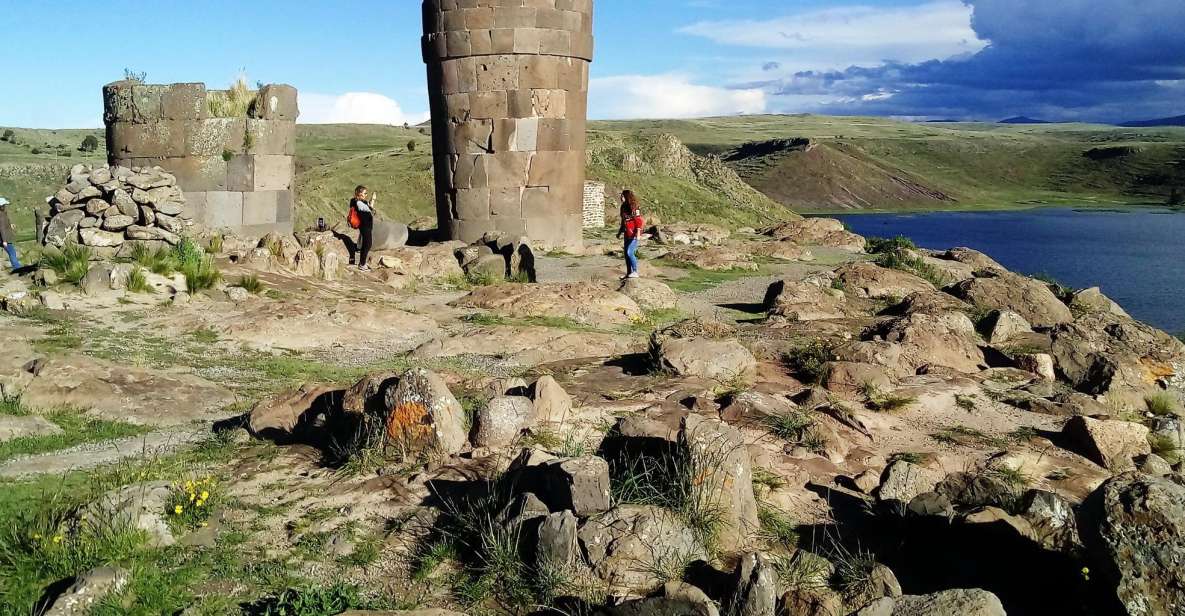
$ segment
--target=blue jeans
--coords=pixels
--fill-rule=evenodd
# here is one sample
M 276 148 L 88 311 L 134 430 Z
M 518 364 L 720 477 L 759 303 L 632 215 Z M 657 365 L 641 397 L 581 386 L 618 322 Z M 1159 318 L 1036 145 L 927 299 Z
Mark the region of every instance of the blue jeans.
M 5 247 L 12 269 L 15 270 L 19 269 L 21 266 L 15 247 L 13 243 L 7 243 Z
M 625 245 L 625 254 L 627 266 L 627 274 L 638 272 L 638 261 L 636 253 L 639 243 L 637 238 L 632 239 L 627 239 Z

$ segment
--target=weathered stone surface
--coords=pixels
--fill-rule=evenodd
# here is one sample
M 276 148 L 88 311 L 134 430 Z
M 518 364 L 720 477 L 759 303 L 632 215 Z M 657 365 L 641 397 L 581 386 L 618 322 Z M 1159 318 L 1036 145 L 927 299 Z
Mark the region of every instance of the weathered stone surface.
M 79 574 L 72 584 L 53 600 L 52 604 L 41 614 L 45 616 L 84 616 L 91 613 L 93 607 L 109 595 L 121 592 L 131 580 L 131 574 L 126 570 L 115 567 L 98 567 Z
M 1127 473 L 1110 479 L 1086 500 L 1081 513 L 1083 538 L 1094 563 L 1091 577 L 1098 576 L 1108 589 L 1114 588 L 1117 601 L 1116 612 L 1132 616 L 1149 616 L 1155 614 L 1177 614 L 1185 603 L 1185 570 L 1180 566 L 1185 560 L 1185 487 L 1168 478 Z
M 836 271 L 836 279 L 845 292 L 859 297 L 876 299 L 891 298 L 902 298 L 914 293 L 935 291 L 934 286 L 927 281 L 910 273 L 882 267 L 866 262 L 858 262 L 843 266 Z
M 1103 294 L 1097 286 L 1076 292 L 1070 302 L 1070 309 L 1077 313 L 1107 313 L 1114 316 L 1125 318 L 1130 318 L 1129 314 L 1118 304 Z
M 944 473 L 904 461 L 900 460 L 890 465 L 884 472 L 878 494 L 878 498 L 883 501 L 895 500 L 907 504 L 920 494 L 934 491 L 936 487 L 944 478 Z
M 398 386 L 387 395 L 386 406 L 389 414 L 387 433 L 388 442 L 409 452 L 450 455 L 460 452 L 467 442 L 463 409 L 440 376 L 426 369 L 413 369 L 402 376 Z
M 650 310 L 667 310 L 674 309 L 678 306 L 679 300 L 678 295 L 667 285 L 661 281 L 645 278 L 625 279 L 617 291 L 637 302 L 642 308 Z
M 735 588 L 731 603 L 730 613 L 742 616 L 772 616 L 776 613 L 778 596 L 778 576 L 774 564 L 762 554 L 750 553 L 742 556 L 734 572 Z
M 744 438 L 738 429 L 719 420 L 690 414 L 684 421 L 681 440 L 689 456 L 689 460 L 704 501 L 720 514 L 721 522 L 718 540 L 724 550 L 735 550 L 741 548 L 749 537 L 759 526 L 756 501 L 753 490 L 751 462 Z
M 59 213 L 50 220 L 45 233 L 45 241 L 48 246 L 61 247 L 78 238 L 76 232 L 80 222 L 86 217 L 86 213 L 78 208 Z
M 1169 385 L 1179 392 L 1181 375 L 1185 373 L 1185 345 L 1170 335 L 1133 320 L 1102 312 L 1083 315 L 1074 322 L 1055 328 L 1052 333 L 1052 353 L 1059 372 L 1076 389 L 1122 407 L 1137 409 L 1145 408 L 1147 395 L 1162 390 Z
M 296 390 L 257 403 L 249 413 L 248 426 L 252 433 L 259 436 L 276 440 L 284 440 L 293 435 L 302 421 L 319 413 L 325 413 L 331 410 L 333 388 L 325 385 L 306 384 Z
M 522 396 L 497 396 L 490 401 L 478 411 L 472 444 L 477 447 L 497 447 L 511 444 L 518 438 L 522 430 L 533 425 L 536 420 L 534 405 L 530 399 Z
M 1016 357 L 1017 368 L 1039 375 L 1044 381 L 1053 382 L 1057 380 L 1054 360 L 1051 355 L 1043 353 L 1025 354 Z
M 761 232 L 780 241 L 789 240 L 802 245 L 813 245 L 835 247 L 854 252 L 863 252 L 866 243 L 864 238 L 846 230 L 841 221 L 825 218 L 804 218 L 796 220 L 785 222 Z
M 685 563 L 698 558 L 707 558 L 707 553 L 694 534 L 673 512 L 654 506 L 623 505 L 584 522 L 578 534 L 581 545 L 595 576 L 612 588 L 647 592 L 666 580 L 658 579 L 655 572 L 676 563 Z
M 548 317 L 566 319 L 581 325 L 612 328 L 641 320 L 644 314 L 634 300 L 594 283 L 570 283 L 520 284 L 514 283 L 488 286 L 475 290 L 466 297 L 456 302 L 458 306 L 491 310 L 508 316 L 519 317 Z
M 765 308 L 771 316 L 780 316 L 797 321 L 807 321 L 842 318 L 845 314 L 845 304 L 844 293 L 835 289 L 826 288 L 808 281 L 787 280 L 774 281 L 768 289 L 765 300 Z
M 1057 298 L 1045 283 L 1027 277 L 1009 273 L 1000 273 L 991 277 L 975 278 L 958 283 L 950 288 L 953 294 L 981 308 L 1001 310 L 1010 310 L 1020 315 L 1034 326 L 1047 328 L 1074 321 L 1074 318 L 1069 308 Z
M 549 374 L 539 378 L 532 387 L 532 395 L 535 411 L 540 422 L 564 422 L 572 412 L 573 403 L 571 398 L 565 390 Z
M 594 456 L 587 456 L 580 458 L 562 459 L 545 464 L 541 469 L 543 484 L 540 496 L 554 510 L 572 510 L 577 516 L 584 517 L 607 511 L 610 505 L 609 465 L 604 459 Z
M 64 432 L 61 428 L 52 422 L 42 417 L 36 416 L 18 416 L 0 415 L 0 443 L 14 439 L 32 437 L 55 435 Z
M 1019 335 L 1032 332 L 1031 325 L 1019 314 L 1011 310 L 999 310 L 994 312 L 989 317 L 988 333 L 986 337 L 989 343 L 996 344 L 1003 343 Z
M 123 244 L 125 239 L 123 234 L 110 231 L 106 231 L 95 228 L 86 228 L 79 231 L 81 243 L 87 246 L 98 247 L 117 247 Z
M 1134 457 L 1146 455 L 1151 452 L 1148 436 L 1150 431 L 1147 427 L 1133 422 L 1110 420 L 1097 420 L 1077 415 L 1069 420 L 1063 430 L 1063 436 L 1074 450 L 1094 462 L 1114 472 L 1121 472 L 1135 468 Z
M 124 528 L 142 531 L 146 538 L 147 544 L 154 547 L 163 547 L 175 544 L 176 540 L 165 518 L 168 504 L 173 492 L 172 484 L 167 481 L 155 481 L 130 485 L 110 491 L 83 510 L 79 517 L 81 523 L 96 529 Z
M 1006 616 L 1006 613 L 998 597 L 988 591 L 976 589 L 946 591 L 924 596 L 902 596 L 895 599 L 893 603 L 892 616 Z
M 882 325 L 878 332 L 886 341 L 899 344 L 902 350 L 902 364 L 913 371 L 925 366 L 950 368 L 965 373 L 976 373 L 985 363 L 983 354 L 978 345 L 978 338 L 974 325 L 964 313 L 951 311 L 935 314 L 916 313 L 900 317 Z
M 545 571 L 567 571 L 581 558 L 577 538 L 578 520 L 572 511 L 565 510 L 547 515 L 540 525 L 538 531 L 538 542 L 536 548 L 536 566 Z

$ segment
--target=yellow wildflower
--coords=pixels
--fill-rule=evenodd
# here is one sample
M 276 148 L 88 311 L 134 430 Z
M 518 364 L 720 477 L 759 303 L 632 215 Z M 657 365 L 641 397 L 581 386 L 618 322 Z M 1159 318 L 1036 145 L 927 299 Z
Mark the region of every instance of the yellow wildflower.
M 201 500 L 208 500 L 211 494 L 207 491 L 203 491 L 200 496 Z
M 182 506 L 178 505 L 174 507 L 174 513 L 177 515 L 181 515 L 184 510 Z
M 58 535 L 53 537 L 53 543 L 56 544 L 60 544 L 63 539 L 62 535 Z

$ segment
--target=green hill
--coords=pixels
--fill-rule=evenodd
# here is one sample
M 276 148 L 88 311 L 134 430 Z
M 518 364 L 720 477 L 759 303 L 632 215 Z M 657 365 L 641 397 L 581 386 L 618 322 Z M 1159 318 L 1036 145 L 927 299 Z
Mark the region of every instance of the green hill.
M 1164 203 L 1174 189 L 1185 193 L 1185 127 L 1124 128 L 1082 124 L 1017 125 L 966 123 L 905 123 L 882 118 L 765 115 L 687 120 L 590 122 L 587 176 L 607 183 L 610 196 L 627 187 L 640 194 L 647 210 L 667 220 L 708 221 L 749 227 L 806 212 L 912 209 L 997 208 L 1045 204 Z M 391 219 L 432 221 L 434 214 L 430 135 L 425 128 L 358 125 L 304 125 L 298 126 L 297 169 L 298 226 L 309 225 L 319 216 L 338 221 L 354 185 L 365 184 L 380 194 L 379 210 Z M 71 164 L 103 160 L 101 131 L 15 129 L 11 140 L 0 141 L 0 193 L 14 202 L 14 216 L 25 238 L 33 235 L 30 208 L 52 193 Z M 98 135 L 101 149 L 90 154 L 77 151 L 86 135 Z

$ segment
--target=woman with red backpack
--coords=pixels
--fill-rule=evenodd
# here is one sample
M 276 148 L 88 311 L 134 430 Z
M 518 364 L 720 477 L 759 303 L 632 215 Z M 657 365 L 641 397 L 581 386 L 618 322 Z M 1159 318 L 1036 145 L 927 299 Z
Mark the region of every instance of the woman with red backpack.
M 636 253 L 645 222 L 640 213 L 637 198 L 631 190 L 625 190 L 621 195 L 621 225 L 617 234 L 619 238 L 624 236 L 624 249 L 627 271 L 623 279 L 639 278 L 638 265 L 638 259 Z
M 360 271 L 369 272 L 368 260 L 373 241 L 373 204 L 377 197 L 377 193 L 371 196 L 367 188 L 361 185 L 356 188 L 354 197 L 350 202 L 348 221 L 351 227 L 360 231 L 359 252 L 357 263 Z

